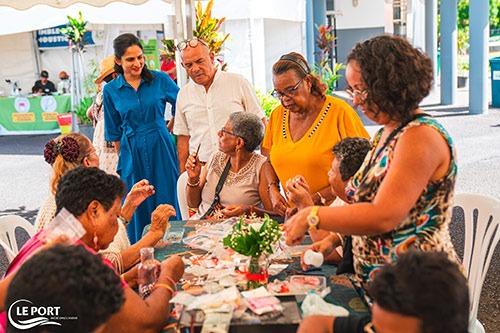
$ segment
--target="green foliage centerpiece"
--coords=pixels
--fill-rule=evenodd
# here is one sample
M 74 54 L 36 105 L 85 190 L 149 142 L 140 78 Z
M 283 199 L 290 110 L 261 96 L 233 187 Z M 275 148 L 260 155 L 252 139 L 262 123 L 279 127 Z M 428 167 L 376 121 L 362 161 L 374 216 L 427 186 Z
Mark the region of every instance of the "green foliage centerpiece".
M 254 289 L 267 284 L 268 273 L 267 268 L 267 255 L 273 253 L 273 247 L 278 241 L 281 236 L 281 231 L 277 222 L 273 220 L 267 215 L 260 221 L 254 221 L 247 223 L 244 216 L 240 217 L 239 222 L 234 225 L 232 232 L 223 239 L 223 245 L 228 247 L 237 252 L 250 258 L 246 273 L 247 285 L 248 289 Z

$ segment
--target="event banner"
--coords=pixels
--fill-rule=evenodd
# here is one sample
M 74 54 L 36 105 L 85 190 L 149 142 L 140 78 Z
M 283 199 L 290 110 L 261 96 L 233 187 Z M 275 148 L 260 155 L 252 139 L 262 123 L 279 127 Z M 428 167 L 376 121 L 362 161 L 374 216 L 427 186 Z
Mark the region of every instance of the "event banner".
M 57 115 L 71 111 L 71 95 L 47 95 L 49 96 L 31 97 L 12 97 L 0 98 L 0 135 L 23 134 L 33 134 L 56 133 L 60 131 L 57 119 Z
M 67 38 L 60 32 L 60 28 L 66 28 L 66 25 L 62 25 L 54 27 L 43 29 L 37 31 L 37 39 L 38 45 L 40 49 L 60 47 L 68 47 L 69 45 Z M 94 44 L 92 37 L 92 33 L 88 30 L 84 35 L 84 40 L 86 45 L 90 45 Z
M 154 70 L 160 70 L 159 59 L 159 48 L 157 38 L 157 32 L 153 30 L 151 31 L 140 31 L 139 34 L 140 40 L 144 50 L 145 63 L 146 63 L 148 68 Z

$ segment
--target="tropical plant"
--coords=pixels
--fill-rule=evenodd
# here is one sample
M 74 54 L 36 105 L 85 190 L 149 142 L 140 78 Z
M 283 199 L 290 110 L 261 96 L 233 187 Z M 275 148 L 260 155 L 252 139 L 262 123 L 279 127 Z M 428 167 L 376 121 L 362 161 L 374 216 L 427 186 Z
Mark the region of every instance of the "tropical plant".
M 322 82 L 326 83 L 328 86 L 327 93 L 330 94 L 335 90 L 335 84 L 339 77 L 338 71 L 344 67 L 341 63 L 336 63 L 332 69 L 330 66 L 332 50 L 333 44 L 336 38 L 332 26 L 315 25 L 318 34 L 315 35 L 315 43 L 319 50 L 319 52 L 315 52 L 318 58 L 318 62 L 313 67 L 313 74 L 318 75 Z
M 159 49 L 161 53 L 166 55 L 168 60 L 172 60 L 175 61 L 175 43 L 173 39 L 162 39 L 163 49 Z
M 256 94 L 260 104 L 262 107 L 265 113 L 267 118 L 269 119 L 271 113 L 280 103 L 280 101 L 275 98 L 271 95 L 272 90 L 270 90 L 264 93 L 258 90 L 256 90 Z
M 222 55 L 222 47 L 229 36 L 229 33 L 223 33 L 218 31 L 225 20 L 225 17 L 219 19 L 212 17 L 213 0 L 210 0 L 207 5 L 204 11 L 200 0 L 196 5 L 196 28 L 193 32 L 194 36 L 206 42 L 210 50 L 217 56 Z M 227 64 L 223 63 L 222 68 L 223 70 Z
M 86 26 L 88 22 L 83 20 L 82 14 L 83 13 L 79 12 L 78 17 L 74 18 L 68 15 L 68 22 L 65 28 L 60 29 L 60 32 L 68 39 L 72 46 L 76 47 L 81 50 L 83 50 L 85 43 L 84 35 L 86 31 Z
M 75 113 L 78 119 L 80 125 L 89 124 L 93 123 L 92 122 L 87 116 L 87 112 L 88 108 L 92 105 L 93 101 L 94 100 L 90 97 L 83 97 L 80 102 L 80 104 L 75 106 L 74 109 L 75 109 Z

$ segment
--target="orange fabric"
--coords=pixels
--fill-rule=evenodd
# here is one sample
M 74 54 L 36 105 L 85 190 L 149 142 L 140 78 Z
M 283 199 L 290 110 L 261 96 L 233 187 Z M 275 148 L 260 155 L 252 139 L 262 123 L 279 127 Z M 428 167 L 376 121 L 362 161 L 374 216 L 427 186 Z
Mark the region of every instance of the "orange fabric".
M 331 169 L 331 164 L 334 158 L 332 150 L 334 145 L 346 137 L 361 137 L 370 138 L 357 113 L 346 102 L 328 95 L 321 111 L 311 127 L 301 139 L 296 142 L 292 141 L 289 131 L 288 123 L 289 112 L 280 105 L 271 114 L 266 130 L 262 146 L 270 150 L 270 161 L 282 184 L 286 183 L 287 180 L 299 174 L 306 178 L 312 194 L 329 185 L 327 172 Z M 324 115 L 329 104 L 328 112 Z M 314 133 L 310 134 L 316 126 Z M 323 121 L 319 121 L 324 116 Z

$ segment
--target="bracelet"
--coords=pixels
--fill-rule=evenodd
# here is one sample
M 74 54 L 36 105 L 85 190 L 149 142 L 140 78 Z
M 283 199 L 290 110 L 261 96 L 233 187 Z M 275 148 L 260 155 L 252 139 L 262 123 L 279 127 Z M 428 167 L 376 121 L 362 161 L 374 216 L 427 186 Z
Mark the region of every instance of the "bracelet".
M 166 288 L 169 292 L 170 290 L 172 297 L 175 293 L 175 292 L 172 287 L 171 287 L 167 284 L 160 283 L 156 283 L 152 288 L 152 292 L 153 291 L 159 287 L 161 287 Z
M 160 278 L 165 278 L 171 282 L 173 287 L 175 290 L 176 292 L 177 290 L 177 284 L 170 276 L 166 275 L 161 275 Z
M 270 190 L 270 189 L 272 185 L 277 185 L 275 186 L 279 187 L 279 182 L 275 181 L 271 182 L 270 182 L 267 187 L 267 191 L 269 194 Z
M 200 180 L 198 177 L 198 180 L 193 184 L 192 182 L 191 184 L 188 177 L 187 182 L 187 186 L 192 187 L 198 187 L 200 184 Z
M 118 220 L 126 227 L 127 227 L 131 220 L 129 220 L 125 219 L 121 214 L 119 215 L 118 216 Z

